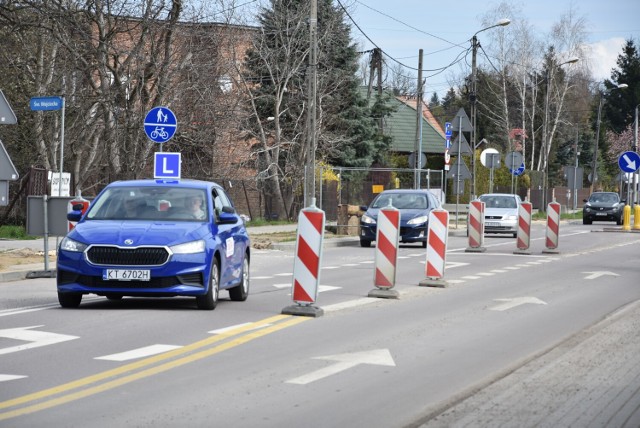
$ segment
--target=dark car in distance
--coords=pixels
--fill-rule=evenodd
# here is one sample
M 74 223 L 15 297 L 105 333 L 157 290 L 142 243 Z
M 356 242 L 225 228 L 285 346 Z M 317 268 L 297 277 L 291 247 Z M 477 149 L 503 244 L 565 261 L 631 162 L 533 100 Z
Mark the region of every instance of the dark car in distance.
M 589 198 L 584 200 L 585 204 L 583 208 L 583 224 L 590 224 L 594 221 L 615 221 L 617 225 L 622 225 L 623 221 L 623 210 L 626 200 L 621 200 L 617 192 L 593 192 Z
M 378 214 L 380 209 L 390 205 L 400 210 L 400 243 L 421 243 L 423 248 L 426 246 L 429 213 L 434 209 L 442 207 L 440 203 L 433 193 L 428 190 L 397 189 L 383 191 L 375 198 L 369 206 L 361 206 L 360 210 L 365 211 L 360 221 L 360 246 L 365 247 L 370 247 L 372 241 L 376 240 Z

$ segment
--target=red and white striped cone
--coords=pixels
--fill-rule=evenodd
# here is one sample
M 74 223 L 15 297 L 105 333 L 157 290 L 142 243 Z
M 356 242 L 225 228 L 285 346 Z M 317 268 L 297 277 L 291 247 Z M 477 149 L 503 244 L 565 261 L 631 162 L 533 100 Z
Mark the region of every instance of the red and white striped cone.
M 425 269 L 425 274 L 427 278 L 419 283 L 420 286 L 424 286 L 445 287 L 446 285 L 444 278 L 446 259 L 446 251 L 448 236 L 449 214 L 447 210 L 434 210 L 429 213 L 427 241 L 427 247 Z
M 546 238 L 545 243 L 546 249 L 541 252 L 545 253 L 554 254 L 560 253 L 557 249 L 558 245 L 559 235 L 560 211 L 561 205 L 556 202 L 550 202 L 547 207 L 547 215 Z
M 377 228 L 376 243 L 374 284 L 377 288 L 369 292 L 369 297 L 395 298 L 399 295 L 397 291 L 391 289 L 395 286 L 397 265 L 400 221 L 400 211 L 394 207 L 390 206 L 379 210 L 377 221 Z
M 484 219 L 485 203 L 477 200 L 475 201 L 471 201 L 469 205 L 468 238 L 468 243 L 469 245 L 464 252 L 483 252 L 487 249 L 483 247 L 484 239 Z
M 287 307 L 283 309 L 282 314 L 310 316 L 320 316 L 323 310 L 312 305 L 317 299 L 323 243 L 323 233 L 325 225 L 325 212 L 313 206 L 301 210 L 298 219 L 298 226 L 293 273 L 292 298 L 297 305 Z
M 518 212 L 517 248 L 514 254 L 532 254 L 529 250 L 530 244 L 531 216 L 532 208 L 532 204 L 528 202 L 522 202 L 519 207 Z

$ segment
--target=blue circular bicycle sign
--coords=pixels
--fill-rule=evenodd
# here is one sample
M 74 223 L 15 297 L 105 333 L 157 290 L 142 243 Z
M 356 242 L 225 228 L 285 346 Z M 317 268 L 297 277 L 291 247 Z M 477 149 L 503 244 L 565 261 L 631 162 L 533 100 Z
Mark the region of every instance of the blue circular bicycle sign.
M 162 106 L 160 107 L 155 107 L 148 112 L 144 120 L 144 129 L 147 136 L 153 141 L 157 143 L 164 143 L 171 139 L 174 135 L 177 129 L 177 120 L 175 114 L 167 107 Z

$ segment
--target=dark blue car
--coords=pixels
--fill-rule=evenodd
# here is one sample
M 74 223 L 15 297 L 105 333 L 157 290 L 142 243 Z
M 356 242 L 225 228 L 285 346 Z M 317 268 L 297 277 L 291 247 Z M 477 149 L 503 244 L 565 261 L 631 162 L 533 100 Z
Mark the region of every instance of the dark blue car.
M 398 209 L 401 215 L 399 240 L 403 243 L 421 243 L 423 247 L 426 247 L 429 214 L 432 210 L 441 206 L 435 195 L 428 190 L 417 190 L 398 189 L 382 191 L 369 206 L 360 206 L 361 210 L 365 211 L 360 221 L 360 243 L 362 247 L 370 247 L 372 241 L 376 240 L 377 227 L 376 226 L 379 209 L 390 205 Z
M 117 300 L 125 296 L 156 297 L 193 296 L 199 309 L 211 310 L 216 307 L 221 289 L 227 289 L 232 301 L 244 301 L 248 298 L 250 279 L 249 273 L 250 241 L 243 222 L 223 188 L 215 183 L 191 180 L 168 181 L 158 180 L 137 180 L 111 183 L 95 198 L 84 215 L 79 210 L 68 213 L 68 220 L 79 222 L 60 243 L 57 261 L 57 287 L 59 303 L 63 307 L 78 307 L 84 294 L 94 294 Z

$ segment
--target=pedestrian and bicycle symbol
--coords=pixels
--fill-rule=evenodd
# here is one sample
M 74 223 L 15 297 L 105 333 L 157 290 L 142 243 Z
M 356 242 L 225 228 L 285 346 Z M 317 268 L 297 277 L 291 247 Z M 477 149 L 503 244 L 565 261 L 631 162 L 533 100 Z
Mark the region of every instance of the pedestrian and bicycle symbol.
M 147 114 L 144 121 L 144 129 L 147 136 L 153 141 L 157 143 L 164 143 L 171 139 L 175 134 L 177 127 L 177 120 L 175 114 L 168 108 L 163 106 L 151 109 Z

